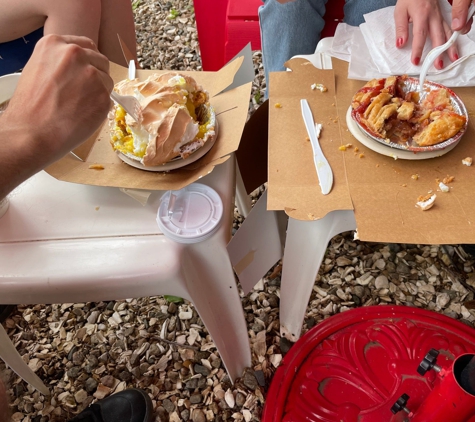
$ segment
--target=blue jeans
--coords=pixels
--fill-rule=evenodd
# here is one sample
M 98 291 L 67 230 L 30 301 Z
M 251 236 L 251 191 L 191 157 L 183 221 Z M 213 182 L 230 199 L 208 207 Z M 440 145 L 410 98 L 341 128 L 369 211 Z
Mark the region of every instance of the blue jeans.
M 259 8 L 259 18 L 260 22 L 264 68 L 267 82 L 268 84 L 268 72 L 285 70 L 283 64 L 294 55 L 313 54 L 320 39 L 320 34 L 325 24 L 324 17 L 327 1 L 330 8 L 333 0 L 296 0 L 282 5 L 275 0 L 263 0 L 264 5 Z M 344 22 L 353 26 L 357 26 L 364 22 L 363 14 L 369 13 L 375 10 L 396 4 L 396 0 L 346 0 L 344 8 Z

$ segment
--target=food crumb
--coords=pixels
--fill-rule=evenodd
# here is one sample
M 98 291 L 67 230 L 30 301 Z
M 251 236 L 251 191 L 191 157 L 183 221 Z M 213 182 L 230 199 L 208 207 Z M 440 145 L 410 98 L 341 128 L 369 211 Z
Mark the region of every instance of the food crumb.
M 467 166 L 471 166 L 473 161 L 471 157 L 466 157 L 466 158 L 462 160 L 462 164 Z
M 95 209 L 97 211 L 101 208 L 98 206 L 96 206 Z
M 376 167 L 379 167 L 379 164 L 376 164 Z
M 447 177 L 442 180 L 444 181 L 441 181 L 445 184 L 448 184 L 454 181 L 455 180 L 455 176 L 451 176 L 447 175 Z
M 417 201 L 416 206 L 417 207 L 421 208 L 422 211 L 425 211 L 431 208 L 434 204 L 436 198 L 436 194 L 429 194 L 427 195 L 419 196 Z
M 440 181 L 439 186 L 440 191 L 445 192 L 449 192 L 450 190 L 450 188 L 446 185 Z
M 308 142 L 310 141 L 310 140 L 308 136 L 304 139 Z
M 327 87 L 322 84 L 317 84 L 315 83 L 311 85 L 311 89 L 314 90 L 318 90 L 322 92 L 326 92 L 328 91 Z
M 280 103 L 276 103 L 275 106 L 275 108 L 282 108 L 282 105 Z
M 104 170 L 104 166 L 100 164 L 91 164 L 93 165 L 89 165 L 89 169 L 100 170 Z
M 357 147 L 355 147 L 354 151 L 357 152 L 359 151 L 359 148 Z
M 359 154 L 359 157 L 360 159 L 365 157 L 364 153 L 360 153 L 362 154 Z
M 404 187 L 407 187 L 407 184 L 403 184 L 400 186 Z
M 418 180 L 419 179 L 419 175 L 418 174 L 414 174 L 410 177 L 414 180 Z
M 352 148 L 352 144 L 350 143 L 349 143 L 345 145 L 341 145 L 339 148 L 340 151 L 346 151 L 348 149 Z

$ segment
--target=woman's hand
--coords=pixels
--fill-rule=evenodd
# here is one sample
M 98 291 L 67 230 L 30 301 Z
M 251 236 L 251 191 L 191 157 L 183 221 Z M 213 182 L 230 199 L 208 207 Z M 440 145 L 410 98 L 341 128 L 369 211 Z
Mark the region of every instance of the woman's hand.
M 420 64 L 422 53 L 427 37 L 430 37 L 433 48 L 442 45 L 449 39 L 452 34 L 452 29 L 444 20 L 437 0 L 398 0 L 395 9 L 396 37 L 396 46 L 400 48 L 407 44 L 409 36 L 409 22 L 413 24 L 412 30 L 413 36 L 411 62 L 416 65 Z M 457 60 L 459 56 L 457 45 L 455 44 L 446 51 L 451 61 Z M 445 66 L 441 55 L 435 62 L 435 67 L 440 70 Z M 458 3 L 468 3 L 469 0 L 454 0 L 454 4 L 458 1 Z M 467 14 L 467 8 L 465 8 L 465 17 Z
M 472 0 L 453 0 L 452 7 L 452 24 L 451 26 L 453 31 L 457 31 L 461 30 L 462 34 L 466 34 L 471 28 L 472 22 L 472 18 L 467 24 L 466 22 L 468 13 L 468 9 Z

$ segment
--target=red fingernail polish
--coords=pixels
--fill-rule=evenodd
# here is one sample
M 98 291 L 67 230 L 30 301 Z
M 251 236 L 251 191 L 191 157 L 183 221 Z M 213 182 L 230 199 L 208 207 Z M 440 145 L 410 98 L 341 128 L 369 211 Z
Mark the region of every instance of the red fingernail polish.
M 444 65 L 443 64 L 443 60 L 439 60 L 438 63 L 439 68 L 442 69 Z
M 397 44 L 396 42 L 397 47 L 401 47 L 403 43 L 403 37 L 402 39 L 401 37 L 397 39 Z
M 454 54 L 454 57 L 455 61 L 459 59 L 459 58 L 458 54 Z
M 414 60 L 414 64 L 417 65 L 419 65 L 420 61 L 420 58 L 418 57 L 417 56 Z

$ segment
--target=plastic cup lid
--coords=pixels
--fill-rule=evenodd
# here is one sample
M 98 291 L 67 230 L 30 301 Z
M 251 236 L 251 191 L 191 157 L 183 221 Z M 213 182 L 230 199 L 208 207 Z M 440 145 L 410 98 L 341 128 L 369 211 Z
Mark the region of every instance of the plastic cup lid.
M 178 191 L 168 191 L 162 196 L 160 205 L 157 216 L 157 222 L 164 235 L 178 242 L 187 243 L 196 243 L 204 240 L 210 237 L 219 227 L 223 213 L 223 206 L 221 198 L 215 190 L 206 185 L 197 183 L 194 183 Z

